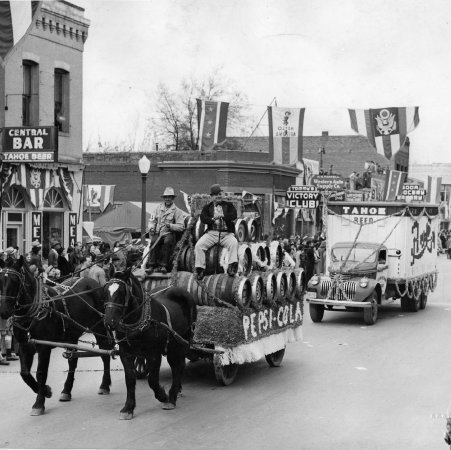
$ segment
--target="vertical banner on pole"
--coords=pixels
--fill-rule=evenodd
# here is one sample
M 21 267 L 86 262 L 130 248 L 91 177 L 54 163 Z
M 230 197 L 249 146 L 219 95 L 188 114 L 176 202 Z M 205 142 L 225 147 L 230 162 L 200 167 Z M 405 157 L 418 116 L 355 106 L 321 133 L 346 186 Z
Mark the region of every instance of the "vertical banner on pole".
M 69 228 L 68 232 L 69 240 L 69 246 L 74 247 L 77 241 L 77 213 L 69 213 Z
M 34 241 L 38 241 L 42 246 L 42 212 L 38 211 L 32 211 L 31 216 L 32 230 L 31 234 L 32 242 Z

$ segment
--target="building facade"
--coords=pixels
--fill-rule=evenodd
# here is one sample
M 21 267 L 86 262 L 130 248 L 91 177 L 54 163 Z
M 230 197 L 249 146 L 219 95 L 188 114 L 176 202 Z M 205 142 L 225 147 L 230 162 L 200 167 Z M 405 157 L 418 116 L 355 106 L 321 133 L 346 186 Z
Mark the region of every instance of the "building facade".
M 64 1 L 41 1 L 29 29 L 22 39 L 7 54 L 0 70 L 0 125 L 5 136 L 8 129 L 13 128 L 12 134 L 26 133 L 30 136 L 48 129 L 55 134 L 56 156 L 52 161 L 37 152 L 32 160 L 29 154 L 25 155 L 18 150 L 15 156 L 13 150 L 6 159 L 5 139 L 2 140 L 2 172 L 3 180 L 1 219 L 1 243 L 3 247 L 18 246 L 21 253 L 29 251 L 32 241 L 38 240 L 43 244 L 44 256 L 52 243 L 58 241 L 66 248 L 81 239 L 82 229 L 81 205 L 83 168 L 82 159 L 82 97 L 83 52 L 90 22 L 84 16 L 84 9 Z M 27 149 L 34 150 L 35 141 L 31 137 Z

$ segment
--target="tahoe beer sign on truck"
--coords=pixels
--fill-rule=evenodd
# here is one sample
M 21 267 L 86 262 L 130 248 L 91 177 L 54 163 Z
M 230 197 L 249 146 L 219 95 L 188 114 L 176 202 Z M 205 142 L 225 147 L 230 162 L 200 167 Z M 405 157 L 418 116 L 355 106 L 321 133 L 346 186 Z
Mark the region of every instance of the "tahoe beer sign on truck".
M 6 127 L 3 129 L 2 144 L 2 150 L 1 155 L 3 161 L 14 162 L 57 162 L 58 144 L 58 132 L 57 127 L 49 126 L 42 126 L 40 127 Z

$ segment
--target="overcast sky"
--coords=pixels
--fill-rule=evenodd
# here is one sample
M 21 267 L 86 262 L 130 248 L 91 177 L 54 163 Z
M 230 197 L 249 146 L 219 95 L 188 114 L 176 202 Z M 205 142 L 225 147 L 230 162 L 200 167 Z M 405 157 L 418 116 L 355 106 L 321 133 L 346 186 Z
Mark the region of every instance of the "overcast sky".
M 247 96 L 258 119 L 275 96 L 279 106 L 306 108 L 304 135 L 320 135 L 324 129 L 331 134 L 352 134 L 347 108 L 374 108 L 392 106 L 420 106 L 420 125 L 411 135 L 411 160 L 418 162 L 451 162 L 447 132 L 451 125 L 451 2 L 447 0 L 309 0 L 177 0 L 121 1 L 72 0 L 76 4 L 85 8 L 85 17 L 92 20 L 84 55 L 84 145 L 100 140 L 113 142 L 127 139 L 149 112 L 149 100 L 161 80 L 175 89 L 182 79 L 192 75 L 201 78 L 222 64 L 225 73 Z M 268 133 L 266 117 L 257 135 Z

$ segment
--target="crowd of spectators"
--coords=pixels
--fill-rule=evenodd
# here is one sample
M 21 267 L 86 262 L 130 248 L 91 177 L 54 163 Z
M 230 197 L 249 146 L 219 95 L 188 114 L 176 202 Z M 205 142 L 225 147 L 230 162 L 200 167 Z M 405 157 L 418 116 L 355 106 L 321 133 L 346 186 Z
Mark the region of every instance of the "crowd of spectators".
M 312 237 L 307 235 L 303 237 L 296 235 L 288 239 L 278 238 L 280 244 L 284 253 L 284 266 L 295 268 L 304 268 L 307 277 L 307 281 L 315 274 L 325 274 L 325 263 L 326 241 L 324 235 L 316 235 Z

